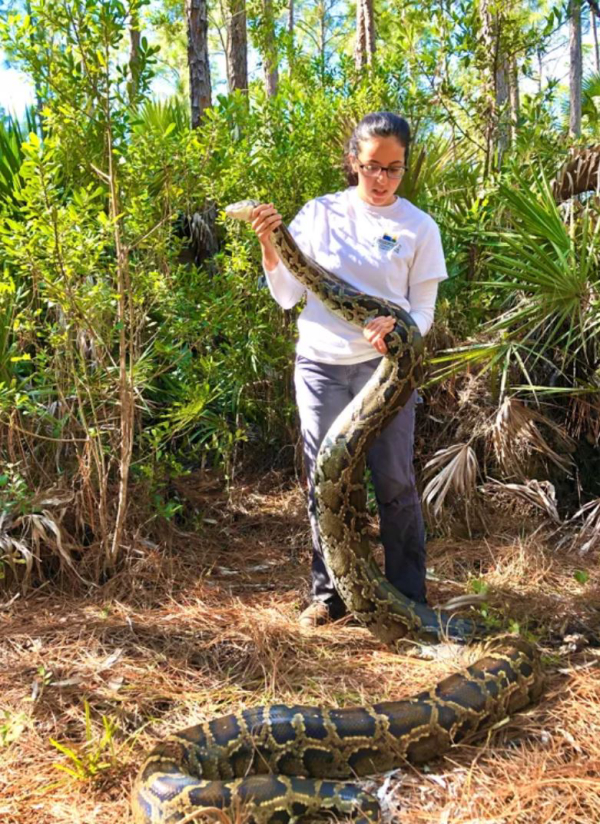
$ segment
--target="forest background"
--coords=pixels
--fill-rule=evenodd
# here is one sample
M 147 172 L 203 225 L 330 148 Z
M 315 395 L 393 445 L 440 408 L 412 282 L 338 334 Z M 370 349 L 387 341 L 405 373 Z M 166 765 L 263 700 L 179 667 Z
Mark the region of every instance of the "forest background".
M 290 387 L 294 313 L 281 313 L 263 285 L 257 245 L 244 227 L 225 225 L 221 211 L 227 203 L 250 196 L 275 202 L 289 220 L 307 199 L 343 186 L 341 158 L 351 127 L 367 110 L 400 110 L 412 124 L 416 139 L 401 193 L 434 216 L 442 230 L 450 278 L 441 291 L 435 328 L 430 337 L 431 364 L 421 424 L 420 467 L 426 466 L 424 500 L 431 530 L 486 530 L 485 509 L 516 497 L 589 549 L 596 542 L 600 522 L 598 224 L 594 195 L 599 155 L 575 150 L 594 144 L 600 123 L 600 84 L 596 3 L 366 2 L 353 7 L 331 2 L 188 3 L 43 2 L 5 8 L 0 34 L 6 56 L 33 81 L 36 102 L 23 121 L 5 115 L 0 128 L 0 445 L 1 567 L 4 581 L 22 587 L 77 568 L 95 580 L 124 563 L 135 529 L 148 532 L 165 520 L 186 528 L 202 526 L 172 482 L 198 469 L 218 469 L 227 483 L 243 468 L 298 467 L 296 425 Z M 570 76 L 568 90 L 544 71 L 544 60 L 568 32 Z M 176 93 L 167 101 L 153 99 L 152 84 L 160 71 L 179 77 Z M 227 90 L 215 95 L 210 83 L 217 53 L 224 55 Z M 592 32 L 594 47 L 582 54 L 582 29 Z M 249 83 L 248 54 L 263 72 Z

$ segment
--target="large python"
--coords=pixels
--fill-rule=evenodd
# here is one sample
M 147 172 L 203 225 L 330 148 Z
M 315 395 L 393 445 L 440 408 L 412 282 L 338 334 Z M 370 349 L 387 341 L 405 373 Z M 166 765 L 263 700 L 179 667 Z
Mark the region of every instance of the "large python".
M 409 762 L 419 763 L 441 754 L 454 743 L 534 701 L 541 691 L 542 680 L 538 649 L 522 639 L 511 637 L 491 642 L 484 657 L 462 673 L 450 676 L 432 689 L 406 700 L 340 710 L 310 707 L 273 705 L 231 714 L 173 734 L 151 752 L 139 772 L 132 791 L 135 824 L 170 824 L 197 819 L 207 807 L 232 810 L 241 805 L 255 824 L 285 824 L 324 810 L 350 815 L 361 824 L 373 824 L 381 819 L 377 799 L 341 779 L 383 772 Z M 384 300 L 358 292 L 303 253 L 283 224 L 271 236 L 281 259 L 298 280 L 317 295 L 334 314 L 361 326 L 375 316 L 392 316 L 396 327 L 386 337 L 387 351 L 370 381 L 332 425 L 318 453 L 315 478 L 318 522 L 324 555 L 346 607 L 378 638 L 388 644 L 406 635 L 416 639 L 439 640 L 449 637 L 461 641 L 485 634 L 485 628 L 477 622 L 431 609 L 406 598 L 387 582 L 372 557 L 366 532 L 365 456 L 372 442 L 410 396 L 420 379 L 423 355 L 422 337 L 409 313 Z M 249 221 L 257 201 L 242 201 L 226 208 L 228 217 Z

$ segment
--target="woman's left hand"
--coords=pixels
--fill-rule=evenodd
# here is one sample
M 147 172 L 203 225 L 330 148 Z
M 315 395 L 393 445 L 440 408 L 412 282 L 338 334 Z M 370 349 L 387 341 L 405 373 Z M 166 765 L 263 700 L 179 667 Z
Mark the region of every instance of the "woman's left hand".
M 395 320 L 389 316 L 379 316 L 369 321 L 364 327 L 363 333 L 368 342 L 383 356 L 387 351 L 387 346 L 384 341 L 385 336 L 391 332 L 395 325 Z

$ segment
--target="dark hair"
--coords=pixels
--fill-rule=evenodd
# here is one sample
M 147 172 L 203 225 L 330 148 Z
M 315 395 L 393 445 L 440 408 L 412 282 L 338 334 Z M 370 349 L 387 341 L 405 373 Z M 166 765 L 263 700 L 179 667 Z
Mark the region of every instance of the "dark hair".
M 346 151 L 344 161 L 344 171 L 349 185 L 357 185 L 359 176 L 353 171 L 348 156 L 358 156 L 361 143 L 376 137 L 395 137 L 401 146 L 405 147 L 405 163 L 408 162 L 410 142 L 411 138 L 409 124 L 405 119 L 391 112 L 375 112 L 366 115 L 356 126 L 346 145 Z

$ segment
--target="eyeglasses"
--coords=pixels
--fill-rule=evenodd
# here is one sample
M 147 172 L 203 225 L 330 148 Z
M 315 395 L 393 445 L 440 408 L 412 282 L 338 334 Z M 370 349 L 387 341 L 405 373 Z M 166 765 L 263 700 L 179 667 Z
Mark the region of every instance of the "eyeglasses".
M 376 163 L 361 164 L 359 161 L 358 165 L 363 174 L 367 177 L 373 178 L 377 177 L 383 172 L 387 173 L 388 178 L 391 179 L 397 180 L 402 178 L 407 168 L 406 166 L 402 166 L 384 167 Z

